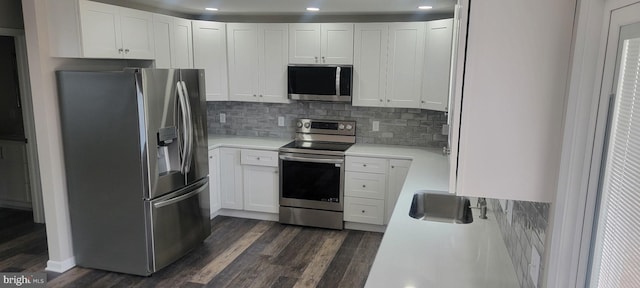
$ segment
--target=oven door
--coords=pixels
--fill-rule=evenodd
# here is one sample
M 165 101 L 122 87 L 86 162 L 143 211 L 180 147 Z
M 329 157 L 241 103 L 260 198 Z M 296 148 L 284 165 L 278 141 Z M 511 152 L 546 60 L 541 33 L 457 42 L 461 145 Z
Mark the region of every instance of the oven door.
M 295 153 L 280 153 L 279 157 L 280 165 L 280 206 L 308 208 L 335 211 L 343 211 L 344 165 L 344 156 L 333 156 Z

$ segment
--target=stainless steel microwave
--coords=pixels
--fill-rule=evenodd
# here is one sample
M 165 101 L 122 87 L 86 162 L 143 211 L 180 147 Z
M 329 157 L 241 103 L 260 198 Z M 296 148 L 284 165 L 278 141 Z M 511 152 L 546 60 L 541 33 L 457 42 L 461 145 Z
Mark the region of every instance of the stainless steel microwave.
M 288 93 L 289 99 L 296 100 L 339 102 L 346 102 L 351 103 L 352 97 L 352 66 L 348 65 L 341 66 L 333 65 L 310 65 L 306 66 L 300 65 L 288 65 Z

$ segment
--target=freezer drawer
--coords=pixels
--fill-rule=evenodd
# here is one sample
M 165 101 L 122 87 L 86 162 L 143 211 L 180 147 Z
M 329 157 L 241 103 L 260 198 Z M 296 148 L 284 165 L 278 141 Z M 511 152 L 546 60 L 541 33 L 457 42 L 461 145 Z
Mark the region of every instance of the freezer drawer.
M 147 202 L 147 207 L 150 211 L 150 217 L 152 241 L 151 251 L 152 259 L 150 268 L 152 272 L 156 272 L 184 255 L 201 243 L 210 233 L 209 212 L 209 205 L 208 192 L 209 190 L 208 179 L 202 184 L 198 183 L 185 189 L 182 193 L 172 193 L 164 197 Z

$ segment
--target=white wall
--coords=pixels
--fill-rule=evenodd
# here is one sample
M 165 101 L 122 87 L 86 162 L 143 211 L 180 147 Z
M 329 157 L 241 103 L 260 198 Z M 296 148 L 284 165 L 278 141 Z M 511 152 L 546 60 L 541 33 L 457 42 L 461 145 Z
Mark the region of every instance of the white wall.
M 71 231 L 68 208 L 65 173 L 56 82 L 55 75 L 55 70 L 119 70 L 128 65 L 127 61 L 121 60 L 94 60 L 53 58 L 49 56 L 47 1 L 37 0 L 22 0 L 24 22 L 33 102 L 33 106 L 43 195 L 49 256 L 47 270 L 57 272 L 64 272 L 75 265 L 71 236 Z

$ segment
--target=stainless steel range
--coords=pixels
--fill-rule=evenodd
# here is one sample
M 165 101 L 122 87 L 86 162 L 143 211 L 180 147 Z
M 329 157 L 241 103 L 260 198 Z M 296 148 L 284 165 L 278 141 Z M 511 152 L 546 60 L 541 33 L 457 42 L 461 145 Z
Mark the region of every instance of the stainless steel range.
M 352 121 L 342 121 L 299 119 L 297 123 L 296 136 L 294 141 L 280 148 L 279 158 L 280 164 L 280 203 L 279 218 L 281 223 L 320 227 L 335 229 L 343 229 L 344 170 L 345 152 L 349 147 L 355 143 L 355 130 L 356 123 Z

